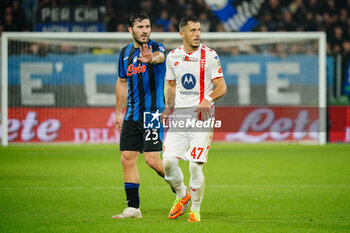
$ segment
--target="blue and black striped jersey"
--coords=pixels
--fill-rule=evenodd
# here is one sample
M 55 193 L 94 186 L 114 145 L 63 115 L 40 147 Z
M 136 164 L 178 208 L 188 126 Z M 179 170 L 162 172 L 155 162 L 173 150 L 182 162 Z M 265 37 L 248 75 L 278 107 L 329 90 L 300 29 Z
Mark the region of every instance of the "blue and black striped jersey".
M 133 42 L 124 47 L 121 51 L 119 59 L 119 78 L 126 78 L 128 82 L 128 100 L 125 120 L 143 121 L 143 112 L 155 112 L 159 109 L 160 113 L 164 108 L 164 82 L 166 67 L 165 62 L 157 64 L 141 63 L 138 59 L 140 56 L 140 49 L 135 49 Z M 149 39 L 148 46 L 152 46 L 152 51 L 154 52 L 159 51 L 165 54 L 165 49 L 163 45 Z

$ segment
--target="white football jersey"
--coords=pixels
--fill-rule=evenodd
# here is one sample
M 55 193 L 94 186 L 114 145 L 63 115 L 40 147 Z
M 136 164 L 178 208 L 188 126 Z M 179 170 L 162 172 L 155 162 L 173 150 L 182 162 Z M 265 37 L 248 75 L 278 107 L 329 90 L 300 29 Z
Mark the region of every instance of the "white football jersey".
M 215 51 L 201 44 L 195 52 L 189 54 L 184 51 L 183 46 L 178 47 L 177 49 L 173 50 L 167 55 L 166 64 L 166 80 L 176 80 L 176 90 L 175 107 L 180 108 L 197 106 L 202 101 L 204 97 L 210 95 L 213 91 L 214 86 L 212 80 L 223 77 L 222 71 L 219 58 Z

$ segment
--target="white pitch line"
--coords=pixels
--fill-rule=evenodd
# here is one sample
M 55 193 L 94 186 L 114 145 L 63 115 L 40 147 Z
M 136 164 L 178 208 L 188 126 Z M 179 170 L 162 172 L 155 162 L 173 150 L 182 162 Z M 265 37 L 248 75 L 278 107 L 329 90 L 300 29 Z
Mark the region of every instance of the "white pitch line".
M 316 188 L 350 188 L 350 184 L 325 184 L 303 185 L 287 185 L 289 184 L 283 185 L 278 184 L 274 185 L 207 185 L 206 188 L 232 188 L 236 189 L 265 188 L 297 188 L 301 189 Z M 8 187 L 0 187 L 0 190 L 90 190 L 88 189 L 97 190 L 121 189 L 123 189 L 123 186 L 79 186 L 57 187 Z M 158 186 L 145 186 L 141 185 L 140 188 L 143 189 L 157 189 L 170 188 L 166 185 Z

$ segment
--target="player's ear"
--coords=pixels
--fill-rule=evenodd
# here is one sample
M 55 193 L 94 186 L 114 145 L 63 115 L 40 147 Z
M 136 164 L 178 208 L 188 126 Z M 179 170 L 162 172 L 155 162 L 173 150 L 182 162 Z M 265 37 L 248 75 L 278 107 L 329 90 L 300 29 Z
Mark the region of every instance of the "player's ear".
M 132 33 L 132 27 L 129 26 L 128 29 L 129 33 Z
M 181 29 L 180 34 L 181 38 L 184 38 L 184 33 Z

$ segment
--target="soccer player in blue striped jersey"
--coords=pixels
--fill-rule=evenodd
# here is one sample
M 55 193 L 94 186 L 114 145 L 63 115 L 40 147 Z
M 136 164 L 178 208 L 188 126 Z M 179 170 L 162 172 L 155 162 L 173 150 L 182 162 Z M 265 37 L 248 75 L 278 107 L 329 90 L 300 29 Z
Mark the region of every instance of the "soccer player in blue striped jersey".
M 124 184 L 128 207 L 120 214 L 112 217 L 115 218 L 141 218 L 142 216 L 139 208 L 140 202 L 138 188 L 139 190 L 139 176 L 136 164 L 138 156 L 140 152 L 144 153 L 146 163 L 158 173 L 162 178 L 165 175 L 162 161 L 160 157 L 160 152 L 162 149 L 162 131 L 160 127 L 160 114 L 164 108 L 164 80 L 166 67 L 165 66 L 165 49 L 163 45 L 154 41 L 149 39 L 151 31 L 150 18 L 143 14 L 134 14 L 129 19 L 129 25 L 128 29 L 132 37 L 133 41 L 121 50 L 119 61 L 119 76 L 116 86 L 116 104 L 114 125 L 117 131 L 121 132 L 120 141 L 121 160 L 124 173 Z M 127 107 L 124 119 L 123 121 L 122 110 L 127 99 Z

